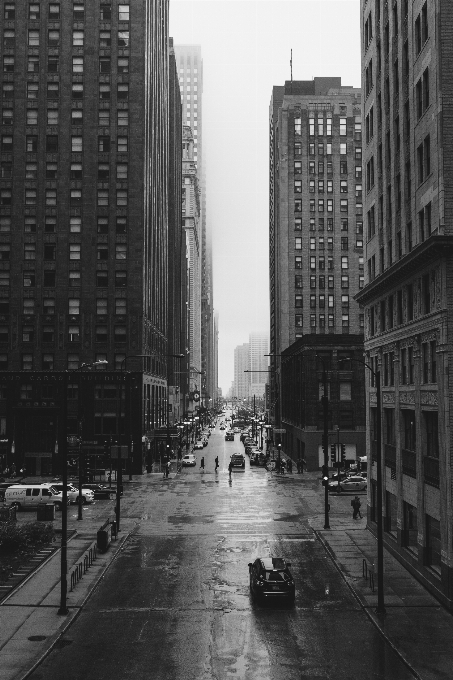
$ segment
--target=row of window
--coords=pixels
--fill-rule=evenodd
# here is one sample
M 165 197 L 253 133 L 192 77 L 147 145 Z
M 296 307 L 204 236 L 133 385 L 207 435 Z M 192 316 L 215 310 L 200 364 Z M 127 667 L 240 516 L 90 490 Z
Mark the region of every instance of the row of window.
M 309 193 L 315 193 L 316 190 L 319 193 L 324 193 L 326 188 L 326 193 L 333 193 L 333 180 L 329 180 L 325 183 L 324 179 L 318 179 L 316 184 L 316 180 L 309 180 Z M 340 184 L 339 187 L 340 193 L 348 193 L 348 180 L 340 180 Z M 302 180 L 294 180 L 294 193 L 302 193 Z M 361 199 L 362 197 L 362 184 L 355 184 L 355 190 L 356 198 Z
M 315 275 L 310 275 L 309 279 L 309 283 L 310 289 L 316 289 L 317 287 L 322 290 L 326 288 L 326 278 L 323 274 L 318 277 Z M 341 274 L 341 289 L 349 289 L 349 275 L 345 274 Z M 333 275 L 329 275 L 327 278 L 327 289 L 335 289 L 335 279 Z M 298 289 L 303 287 L 302 276 L 296 275 L 295 278 L 295 288 Z M 359 284 L 360 286 L 360 279 L 362 284 L 360 287 L 363 287 L 363 277 L 359 277 Z
M 416 311 L 415 296 L 415 284 L 411 283 L 406 285 L 395 293 L 380 301 L 379 305 L 374 305 L 370 307 L 370 334 L 374 335 L 380 332 L 384 332 L 404 323 L 414 320 Z M 419 314 L 424 315 L 430 313 L 434 307 L 434 300 L 436 281 L 436 273 L 434 270 L 423 275 L 420 280 L 419 285 L 420 292 L 419 301 Z M 380 323 L 377 323 L 379 313 Z
M 327 328 L 335 328 L 335 314 L 320 314 L 318 315 L 313 313 L 309 315 L 309 324 L 310 328 L 318 328 L 322 329 L 326 327 L 326 316 L 327 318 Z M 349 327 L 350 323 L 350 318 L 348 313 L 341 314 L 341 324 L 343 328 Z M 295 314 L 295 328 L 303 328 L 303 314 Z M 360 320 L 361 328 L 363 325 Z
M 318 212 L 334 212 L 334 199 L 313 199 L 309 199 L 309 212 L 316 212 L 316 205 Z M 349 210 L 349 199 L 340 199 L 340 212 L 347 213 Z M 294 204 L 294 212 L 298 213 L 302 212 L 302 199 L 295 199 Z M 363 206 L 361 202 L 355 202 L 355 214 L 361 215 L 363 210 Z
M 3 49 L 15 49 L 16 34 L 15 29 L 3 29 Z M 47 30 L 47 46 L 53 48 L 60 46 L 61 31 L 55 28 Z M 27 36 L 27 44 L 29 48 L 36 48 L 40 46 L 41 38 L 41 34 L 39 30 L 29 28 Z M 109 49 L 112 44 L 112 30 L 99 30 L 99 49 Z M 126 30 L 118 30 L 116 43 L 118 48 L 123 49 L 130 47 L 130 31 Z M 85 46 L 85 31 L 78 29 L 72 31 L 72 46 L 77 48 Z
M 37 220 L 36 216 L 27 216 L 24 220 L 24 233 L 37 233 Z M 69 229 L 70 233 L 82 233 L 82 218 L 79 216 L 73 216 L 69 218 Z M 45 216 L 44 221 L 44 233 L 55 233 L 57 229 L 57 218 L 54 216 Z M 98 216 L 97 221 L 97 234 L 109 234 L 109 217 Z M 126 234 L 127 230 L 127 218 L 123 216 L 116 216 L 115 228 L 116 234 Z M 3 215 L 0 218 L 0 232 L 10 232 L 12 224 L 11 217 Z M 0 260 L 9 260 L 10 247 L 7 243 L 0 246 Z
M 22 342 L 27 343 L 33 343 L 36 339 L 36 331 L 35 326 L 24 324 L 22 327 Z M 50 344 L 55 342 L 57 335 L 55 326 L 42 326 L 42 342 Z M 67 341 L 72 342 L 80 342 L 81 338 L 81 326 L 76 324 L 69 324 L 67 331 Z M 95 326 L 95 338 L 96 342 L 108 342 L 108 326 L 99 324 Z M 126 327 L 116 325 L 114 328 L 114 338 L 115 342 L 125 342 L 126 336 Z M 123 317 L 126 313 L 126 299 L 116 299 L 115 314 Z M 0 326 L 0 342 L 9 342 L 9 328 L 6 326 Z M 97 310 L 97 315 L 107 315 L 107 303 L 105 307 L 101 307 L 101 311 Z M 97 302 L 107 302 L 105 299 Z
M 97 179 L 102 182 L 110 181 L 111 169 L 109 163 L 98 163 Z M 128 177 L 128 163 L 118 163 L 115 167 L 114 175 L 117 181 L 127 181 Z M 70 164 L 70 180 L 83 180 L 83 164 L 75 162 Z M 58 164 L 55 162 L 47 162 L 45 170 L 45 179 L 50 180 L 56 180 L 58 177 Z M 13 165 L 11 161 L 0 161 L 0 178 L 7 179 L 12 177 Z M 38 163 L 32 163 L 26 163 L 25 174 L 26 179 L 38 179 Z
M 326 258 L 323 256 L 318 256 L 318 259 L 314 256 L 310 256 L 310 269 L 313 270 L 319 269 L 321 271 L 326 270 Z M 349 268 L 349 260 L 348 256 L 341 256 L 341 267 L 344 271 Z M 327 256 L 327 270 L 334 270 L 334 256 Z M 302 256 L 295 256 L 295 269 L 302 269 Z M 363 256 L 358 256 L 358 269 L 360 273 L 364 268 L 364 260 Z M 302 242 L 300 246 L 297 250 L 302 250 Z
M 26 135 L 25 151 L 36 154 L 39 150 L 39 139 L 38 135 Z M 113 146 L 111 136 L 98 135 L 98 152 L 103 153 L 110 152 Z M 45 150 L 48 153 L 56 153 L 60 150 L 59 145 L 59 139 L 58 135 L 47 135 Z M 1 153 L 13 153 L 13 135 L 2 135 L 1 142 Z M 71 152 L 78 153 L 83 153 L 83 136 L 75 135 L 71 137 Z M 118 153 L 128 153 L 128 136 L 118 136 L 116 142 L 116 149 Z
M 46 99 L 53 100 L 59 99 L 60 93 L 60 83 L 52 81 L 47 83 L 46 88 Z M 116 98 L 118 102 L 124 102 L 129 100 L 129 83 L 117 83 Z M 35 82 L 27 82 L 26 87 L 26 96 L 28 100 L 37 100 L 39 96 L 39 83 Z M 112 92 L 110 83 L 100 83 L 98 95 L 103 102 L 110 101 Z M 71 90 L 71 96 L 73 100 L 78 100 L 83 99 L 84 93 L 84 83 L 72 83 Z M 14 82 L 4 82 L 2 86 L 3 99 L 12 99 L 14 95 Z M 34 108 L 33 110 L 27 110 L 27 124 L 38 124 L 34 122 L 28 122 L 29 117 L 37 116 L 37 112 Z M 10 120 L 2 124 L 12 124 L 13 113 L 2 115 Z M 58 124 L 53 122 L 47 124 Z
M 320 217 L 316 219 L 312 217 L 309 220 L 309 231 L 316 231 L 316 223 L 318 231 L 324 231 L 326 227 L 326 231 L 334 231 L 334 218 L 330 217 L 328 218 Z M 340 218 L 340 225 L 341 231 L 346 232 L 349 230 L 349 219 L 344 217 Z M 296 217 L 294 221 L 294 231 L 302 231 L 302 218 L 298 218 Z M 361 236 L 363 233 L 363 221 L 356 221 L 356 234 Z
M 59 125 L 60 121 L 60 113 L 58 108 L 49 108 L 46 112 L 46 125 L 53 126 Z M 129 123 L 129 109 L 121 109 L 116 111 L 116 118 L 117 126 L 122 127 L 128 127 Z M 110 109 L 103 109 L 98 111 L 98 125 L 105 127 L 110 127 L 111 115 Z M 83 125 L 83 109 L 76 108 L 71 110 L 70 115 L 70 124 L 79 126 Z M 26 109 L 26 126 L 38 125 L 39 121 L 39 113 L 38 109 Z M 13 117 L 14 113 L 13 108 L 2 108 L 2 125 L 13 125 Z M 12 144 L 12 138 L 5 143 Z M 54 144 L 53 141 L 48 144 Z
M 27 316 L 35 316 L 37 309 L 37 301 L 33 298 L 25 298 L 23 301 L 22 313 Z M 67 312 L 71 316 L 79 316 L 81 312 L 81 300 L 78 298 L 69 298 Z M 47 316 L 55 315 L 55 298 L 43 298 L 43 314 Z M 1 300 L 0 306 L 3 310 L 4 306 L 8 304 L 5 300 Z M 107 313 L 107 304 L 102 310 L 102 314 Z M 121 286 L 124 282 L 125 277 L 121 277 Z M 125 272 L 115 272 L 115 274 L 122 274 Z M 126 306 L 120 308 L 125 310 Z M 120 311 L 122 315 L 125 311 Z M 0 313 L 4 313 L 2 310 Z
M 310 250 L 325 250 L 326 244 L 324 237 L 320 236 L 318 237 L 310 237 L 309 246 Z M 340 245 L 340 249 L 344 251 L 349 251 L 349 237 L 341 237 Z M 327 237 L 327 250 L 333 250 L 334 244 L 333 237 Z M 363 247 L 363 238 L 356 238 L 356 247 Z
M 73 22 L 83 22 L 85 18 L 85 4 L 74 1 L 72 8 Z M 30 3 L 28 6 L 28 21 L 40 21 L 41 17 L 41 5 L 38 3 Z M 47 17 L 49 22 L 60 21 L 60 3 L 49 3 L 48 8 Z M 130 9 L 129 4 L 119 4 L 117 17 L 119 22 L 128 22 L 130 18 Z M 4 3 L 4 20 L 11 21 L 16 18 L 16 6 L 14 2 Z M 112 9 L 110 3 L 101 3 L 100 8 L 100 21 L 110 21 L 112 17 Z
M 333 121 L 331 112 L 326 112 L 326 118 L 324 118 L 324 113 L 318 113 L 317 118 L 311 115 L 308 117 L 308 132 L 311 137 L 315 136 L 315 131 L 317 136 L 332 136 L 333 125 L 332 124 Z M 359 141 L 361 137 L 361 116 L 356 116 L 354 120 L 354 135 L 356 140 Z M 339 117 L 339 136 L 347 136 L 347 117 Z M 294 120 L 294 135 L 301 135 L 302 131 L 302 119 L 297 117 Z
M 36 359 L 33 354 L 27 353 L 21 354 L 21 370 L 38 370 L 36 363 Z M 41 356 L 41 370 L 47 370 L 52 371 L 56 369 L 55 362 L 55 358 L 53 354 L 46 353 Z M 80 359 L 79 354 L 72 353 L 67 355 L 67 370 L 77 370 L 80 366 Z M 125 353 L 121 354 L 115 354 L 114 361 L 114 370 L 120 370 L 124 365 Z M 0 354 L 0 371 L 8 370 L 8 354 Z M 97 353 L 95 356 L 95 362 L 103 361 L 107 363 L 107 355 L 103 353 Z M 99 370 L 106 370 L 107 366 L 105 364 L 94 367 Z
M 333 308 L 335 307 L 335 298 L 333 294 L 326 295 L 321 292 L 318 296 L 315 294 L 310 294 L 309 298 L 310 304 L 310 308 L 315 308 L 317 307 L 322 308 L 326 307 Z M 299 294 L 295 294 L 295 302 L 294 306 L 297 308 L 303 308 L 303 295 Z M 350 298 L 348 294 L 341 294 L 341 303 L 342 307 L 350 307 Z
M 334 172 L 334 167 L 331 161 L 324 163 L 324 161 L 318 161 L 316 169 L 316 161 L 309 161 L 308 168 L 308 175 L 324 175 L 325 170 L 326 168 L 327 176 L 333 176 Z M 302 161 L 294 161 L 294 176 L 302 175 Z M 348 166 L 346 160 L 340 160 L 339 169 L 341 174 L 348 174 Z M 361 181 L 362 177 L 362 165 L 355 165 L 355 181 Z
M 432 384 L 437 382 L 437 345 L 436 340 L 422 343 L 420 357 L 419 361 L 416 360 L 416 348 L 412 346 L 401 348 L 399 352 L 400 363 L 399 378 L 400 385 L 411 385 L 415 384 L 416 378 L 416 369 L 418 364 L 419 372 L 419 379 L 421 384 Z M 381 377 L 383 386 L 395 386 L 395 352 L 384 352 L 382 356 L 382 373 Z M 370 376 L 370 383 L 372 387 L 376 386 L 376 378 L 372 373 Z M 371 362 L 377 364 L 377 358 L 373 357 Z
M 37 189 L 25 189 L 24 196 L 24 203 L 28 206 L 34 206 L 38 205 L 38 193 Z M 97 194 L 97 206 L 102 207 L 108 207 L 110 203 L 109 189 L 98 189 Z M 116 200 L 115 204 L 117 208 L 123 208 L 128 206 L 128 194 L 127 190 L 116 189 Z M 70 190 L 69 201 L 69 205 L 73 207 L 78 207 L 82 205 L 82 191 L 77 189 Z M 57 206 L 57 189 L 45 189 L 45 205 L 48 207 Z M 8 206 L 12 205 L 12 189 L 0 189 L 0 206 Z
M 311 142 L 308 146 L 308 156 L 331 156 L 333 153 L 332 143 L 327 143 L 319 142 L 316 144 Z M 351 147 L 351 144 L 340 142 L 338 146 L 338 151 L 341 156 L 345 156 L 353 151 L 354 151 L 354 157 L 356 160 L 361 162 L 362 156 L 362 148 L 357 146 Z M 294 155 L 297 156 L 302 154 L 302 145 L 294 144 Z
M 47 56 L 47 73 L 58 73 L 60 70 L 60 59 L 58 55 L 51 55 Z M 39 56 L 32 55 L 28 55 L 27 60 L 27 73 L 40 73 L 40 63 Z M 76 74 L 82 74 L 84 71 L 84 56 L 72 56 L 72 72 Z M 3 72 L 12 74 L 15 70 L 15 57 L 12 55 L 5 55 L 3 58 Z M 112 72 L 112 61 L 110 57 L 103 57 L 99 58 L 99 73 L 108 74 Z M 129 57 L 125 56 L 117 57 L 117 73 L 122 74 L 129 73 Z

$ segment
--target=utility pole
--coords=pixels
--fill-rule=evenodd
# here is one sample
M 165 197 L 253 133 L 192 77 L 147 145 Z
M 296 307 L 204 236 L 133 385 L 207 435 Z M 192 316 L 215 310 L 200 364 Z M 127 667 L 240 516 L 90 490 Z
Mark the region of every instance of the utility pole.
M 323 417 L 324 425 L 323 438 L 324 460 L 324 464 L 328 470 L 328 454 L 329 456 L 328 447 L 328 397 L 327 374 L 324 362 L 322 363 L 323 369 L 322 373 L 323 387 L 323 396 L 322 400 L 323 404 Z M 329 492 L 328 481 L 325 486 L 325 518 L 324 529 L 330 529 L 329 518 Z

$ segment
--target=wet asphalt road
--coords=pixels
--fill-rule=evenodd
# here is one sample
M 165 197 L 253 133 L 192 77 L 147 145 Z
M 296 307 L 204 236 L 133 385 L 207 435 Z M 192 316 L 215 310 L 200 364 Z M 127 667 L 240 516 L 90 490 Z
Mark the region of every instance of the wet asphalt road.
M 230 483 L 227 470 L 230 453 L 243 450 L 236 434 L 236 442 L 226 442 L 218 428 L 211 436 L 208 448 L 197 452 L 198 461 L 204 454 L 207 471 L 201 473 L 199 468 L 185 468 L 180 476 L 164 480 L 158 475 L 130 485 L 124 496 L 123 515 L 137 520 L 139 524 L 84 610 L 41 666 L 29 677 L 33 680 L 107 680 L 132 678 L 136 680 L 223 680 L 229 678 L 248 680 L 286 680 L 323 678 L 373 680 L 402 680 L 413 677 L 383 640 L 350 593 L 338 571 L 308 526 L 308 517 L 322 513 L 322 494 L 319 486 L 300 475 L 281 477 L 246 465 L 246 472 L 234 471 Z M 247 564 L 258 556 L 283 555 L 291 562 L 297 590 L 295 607 L 277 603 L 256 604 L 250 599 Z M 214 474 L 214 455 L 219 455 L 220 473 Z M 342 499 L 346 513 L 350 499 Z

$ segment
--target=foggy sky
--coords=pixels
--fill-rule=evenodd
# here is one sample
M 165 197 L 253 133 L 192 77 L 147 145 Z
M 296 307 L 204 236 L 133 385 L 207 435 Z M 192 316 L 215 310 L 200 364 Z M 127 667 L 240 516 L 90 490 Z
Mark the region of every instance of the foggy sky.
M 203 142 L 206 173 L 207 228 L 212 231 L 213 253 L 214 307 L 219 313 L 219 385 L 225 394 L 233 381 L 234 347 L 248 341 L 250 332 L 269 330 L 268 221 L 268 116 L 272 87 L 290 79 L 290 51 L 293 50 L 293 80 L 310 80 L 316 76 L 341 76 L 343 85 L 360 86 L 360 0 L 170 0 L 170 35 L 177 44 L 197 44 L 201 46 L 203 62 Z

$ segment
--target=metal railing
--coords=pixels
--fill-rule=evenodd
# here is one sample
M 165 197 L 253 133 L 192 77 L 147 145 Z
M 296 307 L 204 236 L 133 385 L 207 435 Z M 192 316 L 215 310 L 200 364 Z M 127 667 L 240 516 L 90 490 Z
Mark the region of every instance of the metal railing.
M 364 557 L 363 561 L 363 565 L 362 569 L 363 577 L 369 581 L 369 586 L 374 594 L 375 588 L 374 579 L 375 569 L 374 565 L 369 565 Z
M 77 564 L 73 566 L 70 572 L 70 591 L 72 591 L 78 582 L 93 564 L 97 557 L 97 548 L 96 541 L 95 540 L 85 552 Z

